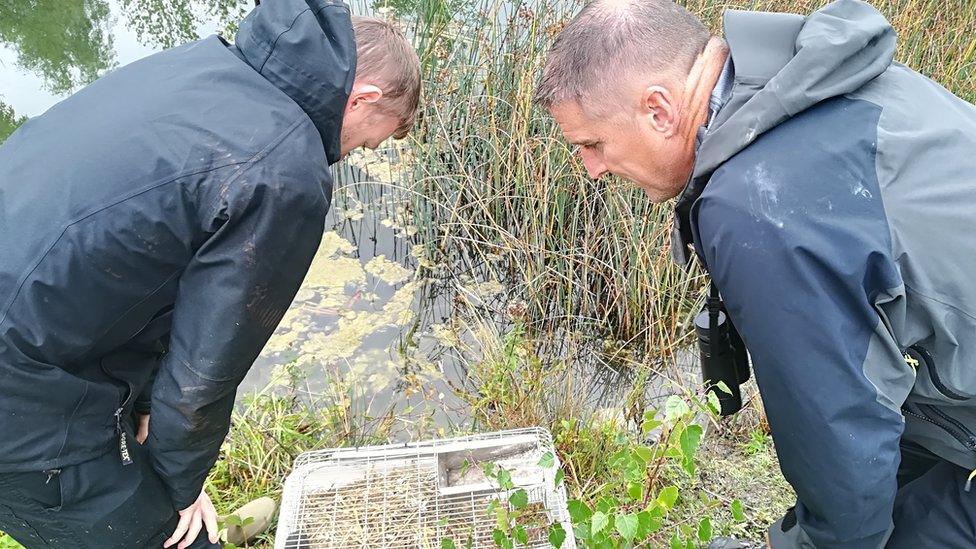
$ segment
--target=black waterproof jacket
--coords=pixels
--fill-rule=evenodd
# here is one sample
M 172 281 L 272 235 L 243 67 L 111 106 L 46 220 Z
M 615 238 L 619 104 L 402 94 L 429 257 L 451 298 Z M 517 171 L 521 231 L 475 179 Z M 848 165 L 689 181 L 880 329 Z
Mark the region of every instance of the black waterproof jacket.
M 0 472 L 39 471 L 74 464 L 114 450 L 124 462 L 133 439 L 125 420 L 152 377 L 150 454 L 178 510 L 194 502 L 226 434 L 237 387 L 293 299 L 320 241 L 333 187 L 328 166 L 338 160 L 341 119 L 355 72 L 355 44 L 348 7 L 338 0 L 268 0 L 243 20 L 234 46 L 215 36 L 166 51 L 116 70 L 26 123 L 0 149 Z

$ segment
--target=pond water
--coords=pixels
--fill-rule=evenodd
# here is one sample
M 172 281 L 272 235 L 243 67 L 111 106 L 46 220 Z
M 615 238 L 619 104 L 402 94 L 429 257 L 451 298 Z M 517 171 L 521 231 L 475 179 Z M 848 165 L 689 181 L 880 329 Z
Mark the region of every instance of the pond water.
M 479 358 L 477 327 L 496 337 L 507 329 L 506 286 L 474 269 L 432 264 L 414 223 L 412 197 L 401 185 L 412 173 L 410 149 L 403 144 L 393 144 L 379 151 L 357 151 L 334 168 L 337 187 L 319 253 L 293 305 L 242 385 L 244 391 L 274 390 L 278 386 L 296 387 L 310 394 L 347 394 L 360 410 L 373 414 L 427 405 L 440 424 L 460 420 L 452 410 L 461 408 L 452 387 L 465 386 L 466 365 Z M 252 3 L 233 0 L 7 0 L 0 3 L 0 117 L 35 116 L 105 72 L 165 48 L 219 31 L 230 37 L 236 22 L 250 9 Z M 619 402 L 627 375 L 609 366 L 598 350 L 575 349 L 580 391 L 594 407 Z M 466 330 L 458 322 L 458 303 L 464 303 L 467 317 Z M 566 354 L 555 340 L 552 355 Z

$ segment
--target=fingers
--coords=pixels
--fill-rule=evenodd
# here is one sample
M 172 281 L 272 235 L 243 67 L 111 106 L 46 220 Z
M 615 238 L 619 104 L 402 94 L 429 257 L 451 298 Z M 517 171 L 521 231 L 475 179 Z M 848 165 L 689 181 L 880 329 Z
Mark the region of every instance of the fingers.
M 199 507 L 196 508 L 192 514 L 192 518 L 186 534 L 183 540 L 178 544 L 178 549 L 185 549 L 195 541 L 202 527 L 201 511 Z
M 202 517 L 208 533 L 209 542 L 216 544 L 219 540 L 218 517 L 216 510 L 214 506 L 208 497 L 202 506 Z
M 171 537 L 166 540 L 163 545 L 164 548 L 168 548 L 181 539 L 186 532 L 194 515 L 195 507 L 193 506 L 181 513 L 181 517 L 175 531 L 174 532 Z
M 150 416 L 148 414 L 144 415 L 140 415 L 138 419 L 138 427 L 136 435 L 136 439 L 139 444 L 144 444 L 144 443 L 148 436 L 148 433 Z

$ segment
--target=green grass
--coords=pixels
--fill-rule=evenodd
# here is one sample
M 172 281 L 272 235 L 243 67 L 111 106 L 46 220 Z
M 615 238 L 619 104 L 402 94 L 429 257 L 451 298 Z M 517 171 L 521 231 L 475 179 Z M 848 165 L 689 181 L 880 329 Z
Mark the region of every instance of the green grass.
M 552 431 L 569 496 L 594 508 L 608 498 L 621 498 L 626 486 L 611 457 L 629 452 L 645 444 L 639 424 L 654 411 L 645 407 L 634 417 L 601 417 L 571 398 L 580 382 L 564 364 L 544 364 L 524 329 L 518 326 L 495 342 L 484 338 L 481 343 L 488 352 L 484 359 L 468 365 L 472 391 L 459 390 L 471 420 L 444 433 L 429 429 L 425 437 L 541 425 Z M 644 490 L 654 494 L 672 485 L 680 496 L 664 519 L 660 531 L 650 538 L 651 547 L 666 544 L 672 535 L 707 519 L 714 534 L 733 534 L 761 540 L 764 528 L 788 505 L 791 493 L 778 471 L 771 443 L 747 452 L 742 444 L 748 433 L 766 430 L 756 398 L 747 408 L 736 418 L 720 420 L 709 414 L 701 417 L 709 427 L 694 461 L 698 464 L 692 475 L 672 454 L 678 435 L 668 436 L 670 428 L 681 429 L 680 425 L 665 420 L 662 434 L 648 446 L 655 457 L 646 467 L 649 479 Z M 319 395 L 311 402 L 295 393 L 268 393 L 248 398 L 234 417 L 233 429 L 206 486 L 223 514 L 249 500 L 266 495 L 279 499 L 283 481 L 296 454 L 309 449 L 385 442 L 399 419 L 392 414 L 367 420 L 354 410 L 354 402 L 342 394 Z M 696 413 L 695 394 L 686 394 L 685 426 Z M 735 499 L 743 504 L 745 519 L 735 520 L 730 510 Z M 273 537 L 270 531 L 254 547 L 270 547 Z M 631 502 L 627 508 L 637 508 L 639 503 Z

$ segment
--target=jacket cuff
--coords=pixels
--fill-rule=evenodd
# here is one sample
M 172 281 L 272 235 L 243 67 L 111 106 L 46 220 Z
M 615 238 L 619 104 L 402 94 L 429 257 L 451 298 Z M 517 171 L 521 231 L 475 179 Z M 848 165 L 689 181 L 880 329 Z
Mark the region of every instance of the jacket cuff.
M 771 525 L 768 530 L 769 549 L 817 549 L 814 543 L 798 524 L 796 519 L 795 508 L 791 507 L 786 513 L 785 516 Z

